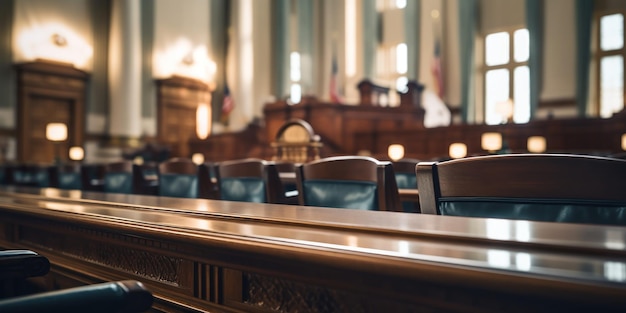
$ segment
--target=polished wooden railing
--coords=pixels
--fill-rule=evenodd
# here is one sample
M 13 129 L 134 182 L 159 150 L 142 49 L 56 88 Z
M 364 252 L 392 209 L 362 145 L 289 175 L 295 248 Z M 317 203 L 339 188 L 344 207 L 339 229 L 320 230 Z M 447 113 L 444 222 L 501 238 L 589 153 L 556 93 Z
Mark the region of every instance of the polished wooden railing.
M 625 311 L 626 305 L 626 228 L 489 219 L 435 216 L 390 212 L 377 212 L 194 199 L 186 199 L 59 190 L 5 187 L 0 189 L 0 246 L 7 248 L 26 248 L 36 250 L 50 259 L 53 267 L 45 282 L 46 288 L 58 288 L 109 280 L 133 279 L 142 281 L 155 295 L 154 311 L 181 312 L 217 311 L 222 312 L 405 312 L 436 311 L 452 312 L 501 311 Z

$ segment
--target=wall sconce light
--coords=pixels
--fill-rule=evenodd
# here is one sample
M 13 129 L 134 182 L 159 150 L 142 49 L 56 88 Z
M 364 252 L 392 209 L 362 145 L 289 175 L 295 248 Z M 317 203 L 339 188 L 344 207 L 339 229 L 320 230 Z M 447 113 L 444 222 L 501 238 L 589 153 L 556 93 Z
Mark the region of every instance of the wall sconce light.
M 67 128 L 66 124 L 62 123 L 50 123 L 46 125 L 46 137 L 48 140 L 57 142 L 58 141 L 65 141 L 67 138 Z
M 202 165 L 200 164 L 204 163 L 205 158 L 203 154 L 201 153 L 194 153 L 191 158 L 193 163 L 197 165 Z
M 79 161 L 83 160 L 84 156 L 84 150 L 82 147 L 76 146 L 74 146 L 69 149 L 69 158 L 74 161 Z
M 388 146 L 388 155 L 391 160 L 396 161 L 401 159 L 404 157 L 405 151 L 404 146 L 400 144 L 393 144 Z
M 26 60 L 35 60 L 39 59 L 67 63 L 81 69 L 87 69 L 92 59 L 93 53 L 93 47 L 83 38 L 72 29 L 60 23 L 54 22 L 47 23 L 42 21 L 42 23 L 37 23 L 29 27 L 22 27 L 17 30 L 16 37 L 16 53 L 22 58 Z
M 208 104 L 204 103 L 200 103 L 197 108 L 196 115 L 196 133 L 199 139 L 204 140 L 209 136 L 211 132 L 212 122 L 212 111 Z
M 546 151 L 546 138 L 542 136 L 532 136 L 528 138 L 527 143 L 527 150 L 532 153 L 542 153 Z
M 194 60 L 193 51 L 191 51 L 185 55 L 181 61 L 184 65 L 189 66 L 193 65 L 194 64 Z
M 500 150 L 502 147 L 502 136 L 500 133 L 494 132 L 486 132 L 488 133 L 483 133 L 481 137 L 481 145 L 482 149 L 490 152 L 494 152 Z
M 463 143 L 451 143 L 449 147 L 449 156 L 453 159 L 463 158 L 467 156 L 467 146 Z
M 63 141 L 67 140 L 68 134 L 67 128 L 66 124 L 62 123 L 50 123 L 46 125 L 46 138 L 54 143 L 54 150 L 55 148 L 54 157 L 54 162 L 58 164 L 60 161 L 59 143 Z
M 621 146 L 622 150 L 626 151 L 626 133 L 622 135 L 621 140 Z
M 63 47 L 67 46 L 68 43 L 66 37 L 65 37 L 62 35 L 57 33 L 53 33 L 55 34 L 52 34 L 51 39 L 54 45 L 61 47 Z
M 141 156 L 137 156 L 133 159 L 133 163 L 137 165 L 143 165 L 145 162 L 143 157 Z

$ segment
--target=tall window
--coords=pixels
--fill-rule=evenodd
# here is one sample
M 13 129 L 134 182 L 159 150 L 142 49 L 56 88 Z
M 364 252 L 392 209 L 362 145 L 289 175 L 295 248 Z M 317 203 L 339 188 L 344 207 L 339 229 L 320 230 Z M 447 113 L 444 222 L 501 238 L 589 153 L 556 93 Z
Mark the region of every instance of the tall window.
M 290 79 L 291 83 L 290 90 L 290 98 L 291 104 L 296 104 L 301 101 L 302 91 L 300 82 L 301 80 L 301 58 L 299 52 L 290 52 Z
M 527 123 L 530 118 L 530 79 L 528 63 L 529 55 L 529 34 L 527 29 L 522 28 L 513 30 L 486 34 L 485 39 L 485 68 L 484 72 L 485 86 L 485 122 L 491 125 L 505 123 L 512 119 L 516 123 Z
M 624 108 L 624 57 L 626 53 L 624 46 L 624 14 L 620 13 L 609 14 L 601 15 L 599 19 L 599 36 L 597 52 L 599 86 L 599 108 L 600 116 L 607 118 Z

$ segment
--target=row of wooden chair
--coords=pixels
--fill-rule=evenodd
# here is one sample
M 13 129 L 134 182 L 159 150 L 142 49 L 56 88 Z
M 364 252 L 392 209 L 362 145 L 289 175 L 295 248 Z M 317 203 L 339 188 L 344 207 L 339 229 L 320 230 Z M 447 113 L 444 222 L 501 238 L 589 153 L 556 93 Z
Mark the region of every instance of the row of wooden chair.
M 415 188 L 415 179 L 414 168 L 417 161 L 412 159 L 401 173 L 396 173 L 391 162 L 377 160 L 369 157 L 351 156 L 341 156 L 322 159 L 303 164 L 267 161 L 259 159 L 246 159 L 196 165 L 190 159 L 176 158 L 160 163 L 134 164 L 130 161 L 123 161 L 106 164 L 92 164 L 55 166 L 47 169 L 32 169 L 31 172 L 50 173 L 44 184 L 38 184 L 30 180 L 28 184 L 13 181 L 16 185 L 97 191 L 113 193 L 156 195 L 173 197 L 217 199 L 234 201 L 261 202 L 280 204 L 296 204 L 316 206 L 373 210 L 402 211 L 398 196 L 398 186 L 396 182 L 396 175 L 409 176 L 398 180 L 403 183 L 402 188 Z
M 390 162 L 382 162 L 369 157 L 347 156 L 325 158 L 298 165 L 284 162 L 280 163 L 272 162 L 256 159 L 249 159 L 228 161 L 215 165 L 215 178 L 218 183 L 219 199 L 235 201 L 260 202 L 283 204 L 295 204 L 324 207 L 345 208 L 369 210 L 385 210 L 394 211 L 399 209 L 398 196 L 398 191 Z
M 543 221 L 626 225 L 626 160 L 607 157 L 561 154 L 509 154 L 504 155 L 467 157 L 463 159 L 438 162 L 419 162 L 415 159 L 396 162 L 379 161 L 373 158 L 352 156 L 332 157 L 301 164 L 271 162 L 258 159 L 246 159 L 196 165 L 188 159 L 174 159 L 158 164 L 135 165 L 128 161 L 101 165 L 66 166 L 69 172 L 58 166 L 56 188 L 77 189 L 65 175 L 74 175 L 74 181 L 80 180 L 82 190 L 145 194 L 178 197 L 218 199 L 234 201 L 260 202 L 374 210 L 417 212 L 422 208 L 422 213 L 474 217 L 510 218 Z M 413 202 L 399 203 L 398 190 L 419 187 L 419 207 Z M 15 177 L 42 177 L 40 172 L 32 171 Z

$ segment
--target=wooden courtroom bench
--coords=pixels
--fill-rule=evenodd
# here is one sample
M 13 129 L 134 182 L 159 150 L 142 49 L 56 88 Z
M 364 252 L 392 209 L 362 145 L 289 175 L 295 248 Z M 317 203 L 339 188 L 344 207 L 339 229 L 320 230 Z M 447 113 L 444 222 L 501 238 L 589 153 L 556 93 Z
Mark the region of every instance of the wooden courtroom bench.
M 267 204 L 59 190 L 50 188 L 0 187 L 0 247 L 36 250 L 51 261 L 51 272 L 46 277 L 46 287 L 64 288 L 100 282 L 128 279 L 141 281 L 156 296 L 153 309 L 171 312 L 273 312 L 412 312 L 423 311 L 456 312 L 483 311 L 538 312 L 570 311 L 623 312 L 626 308 L 626 229 L 621 227 L 455 217 L 389 212 L 363 211 Z

